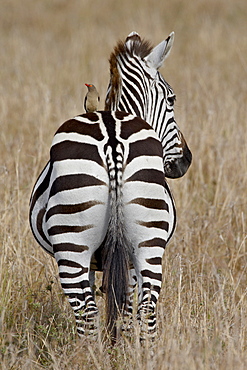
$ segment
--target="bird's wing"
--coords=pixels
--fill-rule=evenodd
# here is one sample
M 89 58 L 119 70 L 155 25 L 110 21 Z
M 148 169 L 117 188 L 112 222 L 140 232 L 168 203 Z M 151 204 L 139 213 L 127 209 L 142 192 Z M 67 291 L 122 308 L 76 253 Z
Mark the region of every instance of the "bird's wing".
M 87 100 L 87 96 L 85 96 L 84 103 L 84 108 L 87 113 L 87 107 L 86 106 Z

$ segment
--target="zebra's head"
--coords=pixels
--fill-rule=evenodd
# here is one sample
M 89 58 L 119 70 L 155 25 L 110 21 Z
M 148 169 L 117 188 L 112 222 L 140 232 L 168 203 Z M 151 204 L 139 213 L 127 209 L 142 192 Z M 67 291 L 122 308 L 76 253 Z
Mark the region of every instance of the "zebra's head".
M 168 38 L 153 48 L 150 43 L 142 39 L 136 32 L 131 32 L 124 42 L 119 42 L 110 57 L 110 81 L 107 92 L 105 104 L 105 110 L 122 110 L 139 116 L 151 125 L 158 135 L 162 143 L 164 156 L 164 167 L 166 177 L 175 178 L 181 177 L 185 174 L 191 163 L 192 155 L 180 130 L 179 129 L 174 117 L 174 105 L 176 97 L 171 87 L 165 80 L 158 70 L 160 68 L 169 54 L 173 44 L 174 38 L 174 33 L 171 33 Z

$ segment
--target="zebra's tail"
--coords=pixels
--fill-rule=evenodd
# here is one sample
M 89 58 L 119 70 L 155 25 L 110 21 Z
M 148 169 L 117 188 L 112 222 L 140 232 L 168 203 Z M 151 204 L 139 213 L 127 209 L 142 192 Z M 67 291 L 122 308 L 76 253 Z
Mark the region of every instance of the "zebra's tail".
M 108 161 L 109 172 L 110 176 L 110 219 L 107 233 L 102 251 L 103 273 L 103 279 L 102 286 L 103 290 L 106 294 L 106 312 L 107 326 L 112 338 L 113 342 L 117 341 L 119 331 L 117 323 L 117 319 L 123 312 L 126 302 L 126 298 L 128 289 L 129 277 L 128 271 L 129 267 L 129 260 L 128 245 L 124 229 L 123 207 L 122 200 L 122 164 L 115 166 L 115 170 L 112 169 Z M 120 160 L 117 164 L 121 163 Z M 110 163 L 114 163 L 111 160 Z

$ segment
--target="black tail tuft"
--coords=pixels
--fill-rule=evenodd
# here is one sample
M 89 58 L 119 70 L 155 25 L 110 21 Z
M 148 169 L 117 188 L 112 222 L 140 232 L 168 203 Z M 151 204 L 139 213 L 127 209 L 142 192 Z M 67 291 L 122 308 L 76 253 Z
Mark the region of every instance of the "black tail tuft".
M 126 302 L 126 297 L 128 289 L 128 280 L 129 258 L 126 243 L 125 245 L 124 239 L 120 230 L 114 230 L 109 227 L 109 228 L 105 244 L 103 248 L 103 254 L 102 258 L 103 262 L 103 281 L 102 286 L 103 290 L 106 294 L 106 306 L 107 326 L 114 342 L 118 338 L 117 321 L 118 317 L 122 315 Z

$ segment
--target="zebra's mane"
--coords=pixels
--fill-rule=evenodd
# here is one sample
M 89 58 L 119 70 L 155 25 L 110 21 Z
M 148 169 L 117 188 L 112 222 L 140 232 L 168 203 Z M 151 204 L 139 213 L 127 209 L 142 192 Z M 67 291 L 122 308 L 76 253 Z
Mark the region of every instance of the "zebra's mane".
M 126 39 L 124 42 L 120 40 L 114 49 L 114 51 L 111 55 L 110 60 L 111 62 L 111 58 L 117 58 L 120 54 L 123 56 L 129 55 L 130 56 L 139 56 L 141 59 L 146 57 L 152 50 L 153 48 L 150 43 L 149 41 L 142 39 L 141 38 L 137 33 L 132 32 Z
M 124 42 L 120 40 L 115 47 L 113 52 L 111 54 L 109 59 L 110 67 L 110 88 L 111 88 L 108 92 L 106 99 L 105 106 L 105 110 L 109 110 L 112 103 L 116 102 L 118 98 L 119 91 L 121 86 L 121 83 L 119 73 L 117 66 L 119 57 L 127 58 L 136 56 L 142 59 L 146 57 L 152 50 L 154 46 L 151 46 L 150 42 L 140 38 L 140 36 L 136 33 L 131 33 Z

